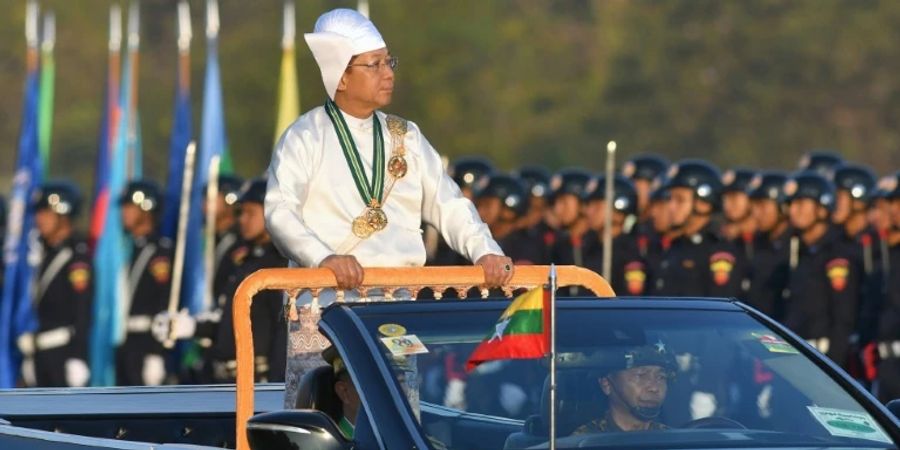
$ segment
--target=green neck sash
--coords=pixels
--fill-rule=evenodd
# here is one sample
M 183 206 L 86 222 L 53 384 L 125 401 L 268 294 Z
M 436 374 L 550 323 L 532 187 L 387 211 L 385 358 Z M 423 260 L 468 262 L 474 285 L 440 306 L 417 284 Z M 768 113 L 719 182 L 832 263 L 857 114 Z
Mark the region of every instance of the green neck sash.
M 355 426 L 351 423 L 349 421 L 346 417 L 342 417 L 338 425 L 341 432 L 349 439 L 353 439 L 355 432 Z
M 348 126 L 337 106 L 330 98 L 325 105 L 325 109 L 333 125 L 340 143 L 354 182 L 365 205 L 372 207 L 380 207 L 384 190 L 385 168 L 385 160 L 384 143 L 379 120 L 377 114 L 373 112 L 373 137 L 374 143 L 373 172 L 373 179 L 370 183 L 364 169 L 363 163 Z

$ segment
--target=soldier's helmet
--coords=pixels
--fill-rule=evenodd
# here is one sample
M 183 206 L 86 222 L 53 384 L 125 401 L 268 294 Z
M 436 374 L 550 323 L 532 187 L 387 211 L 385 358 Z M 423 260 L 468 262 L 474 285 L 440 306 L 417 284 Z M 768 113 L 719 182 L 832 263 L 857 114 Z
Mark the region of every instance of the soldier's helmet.
M 867 167 L 857 164 L 843 163 L 835 166 L 833 178 L 836 189 L 839 191 L 843 190 L 848 192 L 852 199 L 868 203 L 873 200 L 877 182 L 875 174 Z
M 515 173 L 525 186 L 526 190 L 531 196 L 536 197 L 545 198 L 550 196 L 550 181 L 551 177 L 550 172 L 543 168 L 538 166 L 523 166 Z
M 255 203 L 264 204 L 265 196 L 267 188 L 267 178 L 260 177 L 246 181 L 242 186 L 238 200 L 239 203 Z
M 218 175 L 217 187 L 219 194 L 223 196 L 225 204 L 229 206 L 235 205 L 238 201 L 244 181 L 242 178 L 235 175 Z
M 835 205 L 835 188 L 833 183 L 826 177 L 814 171 L 807 170 L 794 174 L 786 181 L 783 189 L 786 203 L 790 203 L 798 199 L 808 198 L 817 202 L 822 206 L 826 208 L 829 212 L 833 212 Z
M 161 211 L 162 199 L 161 190 L 158 184 L 153 181 L 144 179 L 145 180 L 135 180 L 128 183 L 118 200 L 120 205 L 129 204 L 133 204 L 143 211 L 150 213 L 156 214 Z
M 892 182 L 893 188 L 888 190 L 887 188 L 891 186 L 886 186 L 886 194 L 885 197 L 890 200 L 900 200 L 900 171 L 899 171 L 893 175 L 893 184 Z
M 449 166 L 448 171 L 449 176 L 454 180 L 461 189 L 469 188 L 473 189 L 480 184 L 485 182 L 485 179 L 495 172 L 493 165 L 486 159 L 479 157 L 465 157 L 455 161 Z
M 592 177 L 589 171 L 577 168 L 567 168 L 559 171 L 551 177 L 550 185 L 551 195 L 554 200 L 561 195 L 570 194 L 575 196 L 581 200 L 586 192 L 588 184 Z
M 512 176 L 504 174 L 496 174 L 491 176 L 486 184 L 475 191 L 474 196 L 476 199 L 483 198 L 496 198 L 500 199 L 503 206 L 510 209 L 519 217 L 523 216 L 528 210 L 528 195 L 524 184 L 518 179 Z
M 785 173 L 776 171 L 768 171 L 756 175 L 750 184 L 748 194 L 751 199 L 758 200 L 773 200 L 779 204 L 784 203 L 785 199 L 784 192 L 784 185 L 788 178 Z
M 831 179 L 835 166 L 843 162 L 843 158 L 835 151 L 831 150 L 811 150 L 804 154 L 801 158 L 798 164 L 798 169 L 802 171 L 808 170 L 816 172 L 825 177 Z
M 756 174 L 756 171 L 746 168 L 737 168 L 726 170 L 722 176 L 722 193 L 735 192 L 740 192 L 749 193 L 749 187 Z
M 643 154 L 636 156 L 625 162 L 622 168 L 622 175 L 633 180 L 641 179 L 651 181 L 665 175 L 670 163 L 666 158 L 656 154 Z
M 613 182 L 613 200 L 612 204 L 613 210 L 628 215 L 632 215 L 637 213 L 637 192 L 631 180 L 622 175 L 615 175 Z M 584 197 L 584 201 L 605 200 L 606 196 L 606 175 L 599 175 L 591 180 L 588 184 Z
M 721 178 L 719 170 L 714 165 L 702 160 L 692 159 L 688 159 L 679 162 L 670 168 L 666 185 L 667 190 L 678 187 L 687 188 L 691 189 L 694 193 L 696 199 L 704 201 L 711 204 L 714 208 L 718 208 L 722 187 Z
M 80 213 L 82 200 L 81 195 L 77 187 L 72 183 L 65 181 L 54 181 L 45 183 L 35 191 L 34 200 L 34 206 L 35 210 L 47 209 L 59 215 L 74 217 Z

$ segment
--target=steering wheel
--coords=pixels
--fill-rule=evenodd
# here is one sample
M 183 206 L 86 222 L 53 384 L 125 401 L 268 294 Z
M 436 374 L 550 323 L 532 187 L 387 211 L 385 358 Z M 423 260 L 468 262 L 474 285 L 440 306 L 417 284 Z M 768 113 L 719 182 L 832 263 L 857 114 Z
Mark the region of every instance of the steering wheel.
M 723 417 L 710 416 L 708 417 L 692 420 L 680 426 L 679 428 L 688 429 L 746 429 L 748 428 L 741 423 L 729 418 Z

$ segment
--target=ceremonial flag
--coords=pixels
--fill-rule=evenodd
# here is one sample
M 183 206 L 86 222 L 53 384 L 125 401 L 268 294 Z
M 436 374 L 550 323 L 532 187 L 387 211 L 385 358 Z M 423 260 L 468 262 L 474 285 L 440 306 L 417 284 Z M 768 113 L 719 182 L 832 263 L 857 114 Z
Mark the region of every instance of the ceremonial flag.
M 174 117 L 171 131 L 168 170 L 168 177 L 165 196 L 163 219 L 161 229 L 161 234 L 175 241 L 179 216 L 186 149 L 192 138 L 192 110 L 190 100 L 190 46 L 191 36 L 190 13 L 187 1 L 181 1 L 178 5 L 178 25 L 179 29 L 178 48 L 177 81 L 174 106 Z
M 47 173 L 49 165 L 51 136 L 52 132 L 54 96 L 55 65 L 54 60 L 55 30 L 55 15 L 50 11 L 44 16 L 43 33 L 43 39 L 41 45 L 40 94 L 38 120 L 38 139 L 43 173 Z
M 276 144 L 281 135 L 299 115 L 299 97 L 295 56 L 295 27 L 294 0 L 286 0 L 284 7 L 284 27 L 282 43 L 282 57 L 279 84 L 278 107 L 274 140 Z
M 34 270 L 37 263 L 34 253 L 37 249 L 37 233 L 34 227 L 34 212 L 31 202 L 32 196 L 42 179 L 40 152 L 38 142 L 39 66 L 37 44 L 37 4 L 30 1 L 27 5 L 26 34 L 28 45 L 26 57 L 27 70 L 16 169 L 9 201 L 9 209 L 3 255 L 5 264 L 2 294 L 0 301 L 0 388 L 11 388 L 15 386 L 21 357 L 16 347 L 16 338 L 23 333 L 35 330 L 37 325 L 31 307 L 31 288 Z
M 207 52 L 199 157 L 196 163 L 192 189 L 186 240 L 181 305 L 188 308 L 192 314 L 203 310 L 205 286 L 204 249 L 204 232 L 202 211 L 200 206 L 204 200 L 210 161 L 215 154 L 221 157 L 221 173 L 231 173 L 231 163 L 227 148 L 221 84 L 217 51 L 217 41 L 219 26 L 218 4 L 216 0 L 207 0 L 206 22 Z M 212 241 L 207 245 L 216 245 Z
M 106 96 L 100 130 L 98 150 L 95 171 L 95 181 L 93 195 L 93 205 L 90 222 L 89 241 L 91 248 L 95 248 L 103 229 L 110 199 L 109 181 L 111 159 L 119 113 L 120 64 L 121 46 L 121 13 L 119 5 L 112 5 L 110 9 L 110 33 L 108 49 L 108 62 Z
M 503 313 L 488 336 L 479 344 L 470 356 L 466 363 L 466 372 L 471 371 L 478 365 L 487 361 L 505 359 L 528 359 L 545 357 L 550 350 L 550 291 L 544 287 L 537 287 L 517 297 Z
M 95 386 L 115 385 L 114 349 L 124 337 L 123 323 L 126 312 L 124 303 L 129 296 L 125 271 L 130 260 L 131 244 L 122 227 L 120 208 L 116 199 L 124 189 L 130 173 L 140 169 L 139 134 L 136 130 L 133 90 L 136 64 L 138 21 L 137 3 L 132 3 L 129 12 L 129 57 L 124 59 L 118 106 L 118 118 L 114 124 L 114 138 L 107 182 L 109 199 L 103 224 L 94 257 L 94 264 L 96 277 L 90 357 L 92 378 L 91 383 Z

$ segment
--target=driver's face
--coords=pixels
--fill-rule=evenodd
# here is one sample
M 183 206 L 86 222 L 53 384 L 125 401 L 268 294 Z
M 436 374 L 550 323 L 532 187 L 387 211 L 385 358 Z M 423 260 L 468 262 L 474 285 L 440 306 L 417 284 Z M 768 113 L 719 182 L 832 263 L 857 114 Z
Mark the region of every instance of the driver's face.
M 641 366 L 620 371 L 600 379 L 601 387 L 610 399 L 610 405 L 615 408 L 617 403 L 621 406 L 626 406 L 630 409 L 636 408 L 659 409 L 666 397 L 669 375 L 661 366 Z

